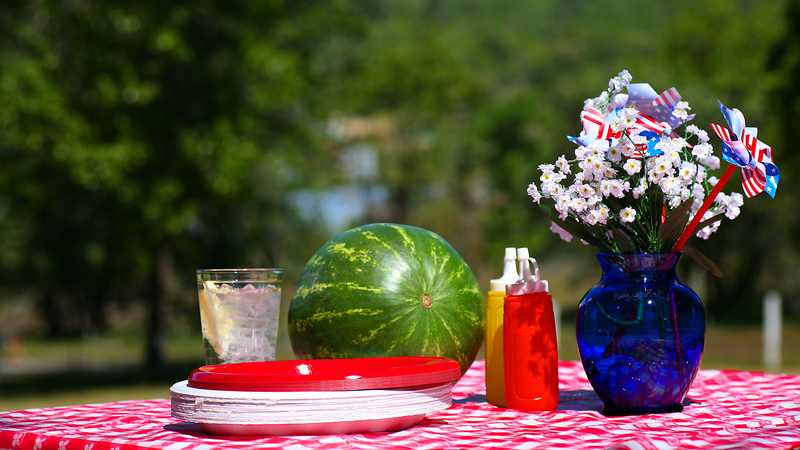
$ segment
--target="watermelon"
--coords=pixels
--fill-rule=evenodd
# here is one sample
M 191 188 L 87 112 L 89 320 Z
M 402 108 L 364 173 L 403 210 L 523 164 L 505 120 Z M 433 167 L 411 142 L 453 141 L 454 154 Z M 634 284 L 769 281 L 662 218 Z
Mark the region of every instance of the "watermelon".
M 482 344 L 485 326 L 485 305 L 482 293 L 472 271 L 454 248 L 438 235 L 425 229 L 404 225 L 379 223 L 358 227 L 342 233 L 325 244 L 309 261 L 302 273 L 288 311 L 288 333 L 295 356 L 299 359 L 349 358 L 395 356 L 437 356 L 450 357 L 459 363 L 463 374 L 473 362 Z

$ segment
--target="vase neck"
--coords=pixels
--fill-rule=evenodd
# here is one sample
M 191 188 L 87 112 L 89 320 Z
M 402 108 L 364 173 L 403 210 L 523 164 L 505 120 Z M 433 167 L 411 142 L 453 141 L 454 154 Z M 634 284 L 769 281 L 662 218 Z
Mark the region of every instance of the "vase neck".
M 603 270 L 603 278 L 608 281 L 614 280 L 627 283 L 648 283 L 669 282 L 675 275 L 675 268 L 680 257 L 681 252 L 664 252 L 662 253 L 602 253 L 596 255 L 598 262 Z

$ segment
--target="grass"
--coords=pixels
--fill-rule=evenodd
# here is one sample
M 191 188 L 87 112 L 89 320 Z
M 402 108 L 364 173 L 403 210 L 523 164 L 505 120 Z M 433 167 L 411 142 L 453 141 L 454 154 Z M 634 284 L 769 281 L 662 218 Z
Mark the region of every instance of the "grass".
M 800 374 L 800 347 L 790 345 L 800 339 L 800 324 L 787 324 L 783 326 L 782 341 L 782 365 L 776 370 L 770 370 L 765 367 L 763 361 L 763 352 L 762 331 L 761 327 L 756 325 L 740 326 L 730 325 L 708 324 L 705 339 L 705 347 L 701 369 L 723 369 L 772 372 L 790 374 Z M 573 326 L 563 326 L 561 331 L 560 360 L 579 360 Z
M 122 335 L 59 341 L 28 340 L 11 355 L 6 350 L 0 362 L 4 369 L 0 382 L 0 411 L 27 409 L 141 399 L 168 398 L 170 385 L 186 378 L 193 368 L 203 364 L 202 340 L 199 335 L 179 334 L 168 336 L 164 344 L 165 367 L 155 376 L 142 370 L 143 350 L 141 336 L 134 333 Z M 708 324 L 702 369 L 726 369 L 763 371 L 761 331 L 760 326 L 735 326 Z M 800 348 L 789 344 L 800 340 L 800 324 L 785 324 L 783 330 L 782 366 L 776 372 L 800 375 Z M 560 360 L 578 360 L 573 326 L 568 323 L 561 326 Z M 292 359 L 288 338 L 284 334 L 279 341 L 278 359 Z

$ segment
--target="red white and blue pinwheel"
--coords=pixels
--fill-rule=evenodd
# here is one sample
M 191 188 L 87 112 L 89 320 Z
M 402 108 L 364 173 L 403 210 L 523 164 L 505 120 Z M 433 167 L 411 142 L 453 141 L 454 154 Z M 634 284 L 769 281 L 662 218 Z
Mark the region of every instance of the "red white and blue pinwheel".
M 742 169 L 742 183 L 743 189 L 748 198 L 764 192 L 774 198 L 779 180 L 779 171 L 772 159 L 772 149 L 757 138 L 757 128 L 745 126 L 745 120 L 743 114 L 737 109 L 729 109 L 720 102 L 720 109 L 728 124 L 729 130 L 715 124 L 710 124 L 723 143 L 722 155 L 724 160 Z
M 617 94 L 616 99 L 616 104 L 635 108 L 638 112 L 635 123 L 627 131 L 632 135 L 638 135 L 646 138 L 646 143 L 639 146 L 636 158 L 657 156 L 662 153 L 656 146 L 659 141 L 659 136 L 666 129 L 665 122 L 674 128 L 684 122 L 672 114 L 681 98 L 677 90 L 673 87 L 659 95 L 648 83 L 640 83 L 627 85 L 628 94 Z M 622 137 L 622 132 L 615 130 L 614 123 L 620 120 L 621 106 L 610 110 L 607 115 L 595 108 L 589 107 L 580 114 L 584 132 L 578 137 L 567 136 L 569 140 L 587 147 L 597 141 L 605 141 L 602 146 L 607 148 L 613 144 Z M 690 120 L 694 116 L 690 115 L 686 120 Z

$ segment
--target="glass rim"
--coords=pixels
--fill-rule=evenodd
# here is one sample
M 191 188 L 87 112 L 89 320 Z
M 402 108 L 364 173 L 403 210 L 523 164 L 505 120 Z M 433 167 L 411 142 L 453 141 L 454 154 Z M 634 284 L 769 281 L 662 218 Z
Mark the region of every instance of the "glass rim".
M 196 273 L 200 274 L 201 273 L 248 273 L 271 272 L 281 272 L 285 269 L 279 268 L 239 268 L 235 269 L 197 269 Z

